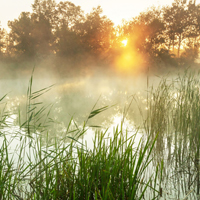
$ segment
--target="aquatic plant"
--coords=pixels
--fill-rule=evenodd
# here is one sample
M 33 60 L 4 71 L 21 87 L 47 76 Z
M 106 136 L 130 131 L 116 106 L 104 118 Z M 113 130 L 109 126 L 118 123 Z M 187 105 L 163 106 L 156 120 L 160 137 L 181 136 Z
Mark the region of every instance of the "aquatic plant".
M 17 120 L 19 125 L 10 124 L 6 121 L 13 113 L 7 112 L 5 106 L 1 111 L 1 132 L 0 137 L 2 142 L 0 146 L 0 199 L 56 199 L 110 199 L 142 199 L 143 197 L 154 199 L 160 195 L 158 178 L 158 174 L 162 171 L 162 167 L 158 164 L 155 171 L 149 174 L 147 169 L 152 161 L 151 155 L 157 136 L 152 140 L 149 139 L 145 141 L 141 138 L 139 145 L 135 147 L 135 138 L 137 133 L 130 135 L 122 129 L 122 125 L 113 130 L 112 137 L 105 137 L 108 131 L 96 130 L 93 149 L 89 149 L 80 139 L 90 128 L 87 124 L 89 120 L 109 107 L 105 107 L 97 109 L 94 107 L 81 127 L 76 125 L 72 126 L 73 118 L 71 120 L 62 139 L 49 137 L 48 126 L 53 121 L 50 115 L 51 105 L 43 105 L 43 103 L 37 100 L 40 96 L 47 92 L 51 87 L 45 88 L 35 92 L 32 92 L 33 76 L 31 76 L 27 93 L 26 115 L 24 123 L 19 108 Z M 13 139 L 19 140 L 18 146 L 13 147 Z
M 193 192 L 193 199 L 200 194 L 200 176 L 199 172 L 200 170 L 199 161 L 200 157 L 199 153 L 200 145 L 200 127 L 199 123 L 200 115 L 200 87 L 199 74 L 187 70 L 184 73 L 180 74 L 172 79 L 168 78 L 162 79 L 158 87 L 156 88 L 151 88 L 149 92 L 149 108 L 147 113 L 147 117 L 145 125 L 146 132 L 153 140 L 158 132 L 159 134 L 153 152 L 154 158 L 163 159 L 165 168 L 163 172 L 169 185 L 172 185 L 177 191 L 177 198 L 182 198 L 187 194 Z

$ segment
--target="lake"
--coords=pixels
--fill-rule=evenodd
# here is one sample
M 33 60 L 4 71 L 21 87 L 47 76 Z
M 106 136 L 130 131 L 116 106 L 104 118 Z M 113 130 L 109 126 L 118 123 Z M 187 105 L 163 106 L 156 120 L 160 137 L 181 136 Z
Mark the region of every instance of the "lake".
M 11 130 L 15 133 L 20 132 L 19 125 L 23 125 L 23 121 L 29 120 L 31 116 L 27 114 L 27 109 L 32 110 L 36 106 L 41 109 L 47 105 L 51 105 L 43 111 L 48 114 L 50 109 L 49 120 L 45 121 L 48 126 L 50 138 L 60 138 L 68 132 L 68 125 L 71 121 L 71 127 L 77 127 L 82 126 L 86 121 L 88 130 L 79 141 L 83 143 L 87 142 L 88 149 L 92 149 L 95 132 L 97 125 L 99 130 L 106 130 L 108 127 L 108 133 L 113 131 L 111 130 L 124 121 L 123 129 L 128 131 L 129 134 L 134 134 L 139 131 L 136 141 L 137 145 L 142 135 L 155 134 L 155 132 L 163 133 L 162 139 L 158 139 L 155 150 L 156 155 L 155 162 L 159 159 L 163 159 L 165 167 L 163 173 L 163 198 L 185 198 L 188 193 L 188 198 L 193 199 L 199 199 L 195 195 L 197 191 L 193 181 L 197 181 L 198 169 L 194 164 L 192 155 L 184 157 L 188 159 L 191 158 L 188 165 L 183 159 L 179 159 L 183 165 L 179 165 L 177 161 L 178 157 L 182 157 L 182 153 L 176 157 L 174 152 L 177 147 L 181 151 L 182 144 L 176 147 L 177 139 L 181 139 L 182 135 L 169 140 L 169 137 L 183 131 L 182 129 L 176 129 L 172 128 L 170 132 L 168 126 L 173 120 L 169 113 L 167 114 L 170 118 L 166 118 L 165 112 L 167 113 L 166 109 L 161 110 L 170 104 L 169 111 L 181 105 L 186 101 L 182 99 L 178 100 L 181 89 L 177 91 L 173 91 L 174 87 L 169 93 L 165 92 L 169 90 L 164 87 L 160 87 L 159 94 L 155 92 L 153 96 L 150 88 L 157 88 L 162 78 L 154 76 L 141 75 L 133 76 L 122 76 L 118 75 L 112 76 L 105 75 L 97 72 L 84 77 L 74 77 L 60 78 L 51 76 L 43 78 L 37 75 L 33 77 L 32 93 L 53 85 L 48 91 L 44 90 L 34 94 L 36 98 L 38 94 L 45 93 L 37 98 L 27 99 L 27 90 L 29 83 L 29 76 L 22 79 L 5 79 L 0 81 L 1 91 L 1 96 L 8 94 L 3 101 L 2 108 L 6 104 L 7 121 L 13 129 L 4 129 L 7 133 Z M 105 109 L 96 116 L 89 118 L 91 112 L 95 110 L 101 111 L 101 107 Z M 13 141 L 9 144 L 13 147 L 18 145 L 19 139 Z M 176 75 L 167 79 L 166 84 L 170 84 L 171 79 L 176 80 Z M 37 124 L 44 124 L 44 118 L 37 120 Z M 26 103 L 31 99 L 31 106 L 27 108 Z M 195 87 L 199 87 L 198 82 L 194 81 Z M 153 110 L 156 106 L 162 111 Z M 175 162 L 168 158 L 174 156 Z M 43 126 L 38 133 L 42 134 Z M 156 121 L 152 121 L 157 114 Z M 186 168 L 191 171 L 185 173 Z M 168 122 L 162 121 L 165 117 Z M 193 109 L 193 107 L 187 107 L 186 109 Z M 69 133 L 72 138 L 74 133 Z M 112 137 L 112 134 L 105 136 Z M 148 121 L 148 116 L 152 117 Z M 194 118 L 194 114 L 190 113 Z M 183 80 L 184 83 L 188 80 Z M 156 98 L 159 99 L 156 103 Z M 149 131 L 146 127 L 149 126 Z M 13 139 L 8 138 L 9 141 Z M 175 89 L 178 84 L 176 83 Z M 15 148 L 11 150 L 15 151 Z

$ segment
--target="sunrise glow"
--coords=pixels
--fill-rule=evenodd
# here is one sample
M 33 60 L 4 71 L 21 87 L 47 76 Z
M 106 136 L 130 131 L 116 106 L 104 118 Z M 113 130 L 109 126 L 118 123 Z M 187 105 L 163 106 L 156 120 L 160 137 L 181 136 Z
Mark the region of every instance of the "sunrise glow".
M 120 56 L 116 59 L 115 64 L 118 71 L 121 72 L 129 73 L 129 72 L 133 73 L 137 73 L 141 70 L 143 69 L 144 60 L 140 54 L 136 51 L 134 49 L 126 48 L 126 50 L 122 52 Z
M 124 47 L 126 47 L 128 42 L 128 41 L 129 40 L 125 39 L 120 43 L 122 43 Z

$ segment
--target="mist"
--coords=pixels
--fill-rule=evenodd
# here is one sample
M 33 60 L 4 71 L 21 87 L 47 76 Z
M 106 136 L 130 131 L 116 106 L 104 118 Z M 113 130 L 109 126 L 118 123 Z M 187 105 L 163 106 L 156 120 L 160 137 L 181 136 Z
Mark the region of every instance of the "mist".
M 104 15 L 101 6 L 92 9 L 90 13 L 84 13 L 80 6 L 67 1 L 57 3 L 53 1 L 41 1 L 35 1 L 32 7 L 32 12 L 22 12 L 18 18 L 8 22 L 10 33 L 0 28 L 0 98 L 2 118 L 2 127 L 9 125 L 11 130 L 17 130 L 14 136 L 18 137 L 22 133 L 26 141 L 21 147 L 28 141 L 36 139 L 31 137 L 31 133 L 40 139 L 41 145 L 51 145 L 53 140 L 56 146 L 57 140 L 65 143 L 72 139 L 80 144 L 84 137 L 89 143 L 90 151 L 95 137 L 102 134 L 102 141 L 106 141 L 103 137 L 114 138 L 114 134 L 110 136 L 106 131 L 120 135 L 120 141 L 128 140 L 128 136 L 133 137 L 138 133 L 139 137 L 134 141 L 142 150 L 144 141 L 150 141 L 154 145 L 144 147 L 150 148 L 153 163 L 147 170 L 154 170 L 157 179 L 157 171 L 161 166 L 161 180 L 163 168 L 166 176 L 159 184 L 160 197 L 162 197 L 162 188 L 170 191 L 169 187 L 177 181 L 186 188 L 172 189 L 177 199 L 184 198 L 192 186 L 197 189 L 192 190 L 194 196 L 200 194 L 199 179 L 199 167 L 196 163 L 199 159 L 199 119 L 200 101 L 199 64 L 200 25 L 198 13 L 200 6 L 192 1 L 186 1 L 176 0 L 172 5 L 159 8 L 152 7 L 129 20 L 116 27 L 110 19 Z M 188 175 L 176 170 L 186 167 L 188 167 Z M 175 180 L 167 178 L 176 172 L 178 174 Z M 184 176 L 184 181 L 179 180 L 179 173 Z M 130 153 L 134 150 L 136 146 L 130 146 Z M 129 167 L 129 153 L 126 159 Z M 105 144 L 105 152 L 109 152 L 108 148 Z M 81 145 L 82 150 L 88 146 Z M 170 197 L 167 191 L 165 196 Z M 76 135 L 80 133 L 80 137 Z

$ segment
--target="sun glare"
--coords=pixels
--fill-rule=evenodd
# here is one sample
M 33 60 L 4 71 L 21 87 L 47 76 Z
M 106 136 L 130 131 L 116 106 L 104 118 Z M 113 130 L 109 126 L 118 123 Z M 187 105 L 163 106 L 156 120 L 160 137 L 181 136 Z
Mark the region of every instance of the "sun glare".
M 122 52 L 122 53 L 115 61 L 115 65 L 117 69 L 119 72 L 132 73 L 137 73 L 141 70 L 143 70 L 144 64 L 144 60 L 140 54 L 136 51 L 132 49 L 128 48 L 126 48 L 126 50 Z
M 122 43 L 124 47 L 126 47 L 128 42 L 128 41 L 129 40 L 125 39 L 120 43 Z

